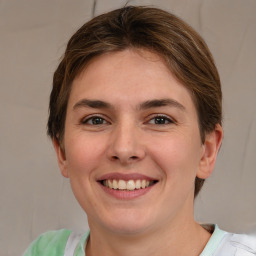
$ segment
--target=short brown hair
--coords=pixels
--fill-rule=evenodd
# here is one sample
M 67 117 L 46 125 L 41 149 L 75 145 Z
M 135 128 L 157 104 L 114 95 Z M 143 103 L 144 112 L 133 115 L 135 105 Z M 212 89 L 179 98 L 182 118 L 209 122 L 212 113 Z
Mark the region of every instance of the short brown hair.
M 205 134 L 214 130 L 217 124 L 221 124 L 222 120 L 222 94 L 219 76 L 211 54 L 205 42 L 198 33 L 182 20 L 174 15 L 156 8 L 127 6 L 101 15 L 94 18 L 82 26 L 70 39 L 63 57 L 59 65 L 54 74 L 53 81 L 53 86 L 50 98 L 48 126 L 48 134 L 52 139 L 55 138 L 61 143 L 64 135 L 67 106 L 73 80 L 85 67 L 92 58 L 108 52 L 122 51 L 128 48 L 145 49 L 155 52 L 164 59 L 171 71 L 176 77 L 190 92 L 197 110 L 201 138 L 203 144 L 205 139 Z M 195 197 L 198 193 L 205 181 L 196 177 L 195 184 Z

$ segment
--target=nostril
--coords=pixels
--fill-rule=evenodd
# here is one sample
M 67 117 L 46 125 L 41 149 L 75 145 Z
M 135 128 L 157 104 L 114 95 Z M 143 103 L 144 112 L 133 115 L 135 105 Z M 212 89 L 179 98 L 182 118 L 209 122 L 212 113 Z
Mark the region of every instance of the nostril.
M 135 160 L 139 158 L 136 156 L 132 156 L 127 159 L 127 160 L 131 159 L 129 160 Z M 112 155 L 112 159 L 115 160 L 119 160 L 119 158 L 121 161 L 121 158 L 120 158 L 119 157 L 114 155 L 113 157 Z

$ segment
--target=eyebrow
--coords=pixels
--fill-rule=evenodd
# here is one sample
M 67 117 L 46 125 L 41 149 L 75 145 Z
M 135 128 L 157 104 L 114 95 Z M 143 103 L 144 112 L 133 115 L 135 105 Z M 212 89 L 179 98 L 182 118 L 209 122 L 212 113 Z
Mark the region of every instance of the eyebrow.
M 184 106 L 176 100 L 167 98 L 168 99 L 155 99 L 146 101 L 140 104 L 138 109 L 140 110 L 144 110 L 157 107 L 162 107 L 166 106 L 175 107 L 183 111 L 185 111 L 186 110 Z M 110 109 L 114 107 L 109 103 L 101 100 L 95 100 L 83 99 L 79 101 L 73 106 L 73 108 L 74 110 L 81 107 L 85 107 L 103 109 Z
M 112 105 L 106 102 L 99 100 L 95 100 L 83 99 L 79 101 L 73 106 L 73 108 L 74 110 L 81 107 L 100 108 L 98 109 L 108 109 L 112 108 Z
M 184 106 L 176 100 L 167 98 L 168 99 L 155 99 L 143 102 L 144 103 L 140 104 L 139 109 L 141 109 L 143 110 L 157 107 L 161 107 L 168 106 L 177 108 L 183 111 L 185 111 L 186 110 Z

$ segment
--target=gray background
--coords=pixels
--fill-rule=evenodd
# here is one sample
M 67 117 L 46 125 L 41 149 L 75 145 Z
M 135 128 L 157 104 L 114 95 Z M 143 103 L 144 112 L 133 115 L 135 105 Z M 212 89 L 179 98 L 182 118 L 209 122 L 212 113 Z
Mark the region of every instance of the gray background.
M 94 0 L 1 0 L 0 5 L 0 127 L 0 256 L 21 255 L 30 242 L 41 233 L 51 229 L 68 228 L 80 231 L 87 230 L 86 217 L 75 200 L 69 187 L 69 182 L 60 175 L 51 142 L 46 136 L 46 126 L 49 96 L 53 72 L 69 38 L 79 26 L 92 17 Z M 256 232 L 256 167 L 256 61 L 256 0 L 168 0 L 144 1 L 130 1 L 131 4 L 142 5 L 152 4 L 173 12 L 186 20 L 205 38 L 214 56 L 222 79 L 224 98 L 224 121 L 225 137 L 214 174 L 206 183 L 202 192 L 196 201 L 195 218 L 201 222 L 218 223 L 220 227 L 229 231 L 242 232 Z M 126 1 L 108 0 L 98 0 L 95 7 L 96 14 L 124 5 Z

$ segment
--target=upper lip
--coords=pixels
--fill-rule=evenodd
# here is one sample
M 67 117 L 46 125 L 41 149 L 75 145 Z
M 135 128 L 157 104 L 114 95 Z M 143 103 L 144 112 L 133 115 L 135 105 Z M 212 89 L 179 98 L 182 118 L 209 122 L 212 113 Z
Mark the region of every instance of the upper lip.
M 97 181 L 108 180 L 123 180 L 127 181 L 132 180 L 143 180 L 154 181 L 158 179 L 150 177 L 149 176 L 137 173 L 129 173 L 127 174 L 115 172 L 113 173 L 108 173 L 101 176 L 97 179 Z

